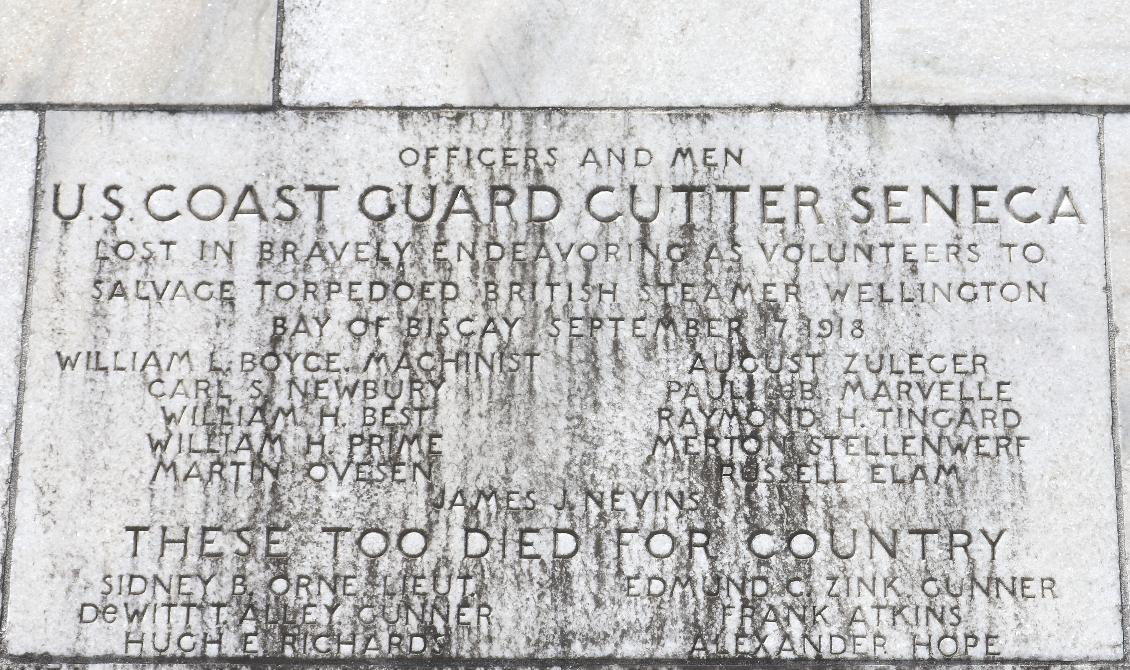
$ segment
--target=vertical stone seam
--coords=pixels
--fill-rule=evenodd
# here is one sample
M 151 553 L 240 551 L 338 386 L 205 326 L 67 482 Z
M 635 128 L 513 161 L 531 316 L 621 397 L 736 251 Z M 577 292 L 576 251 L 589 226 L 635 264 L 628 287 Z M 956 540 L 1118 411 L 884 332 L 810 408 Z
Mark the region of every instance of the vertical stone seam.
M 32 199 L 31 228 L 29 232 L 25 289 L 21 323 L 16 404 L 7 495 L 7 521 L 3 552 L 2 599 L 0 603 L 0 652 L 6 657 L 8 653 L 8 612 L 9 608 L 13 543 L 15 532 L 16 504 L 23 423 L 24 401 L 26 385 L 31 306 L 39 214 L 43 200 L 44 186 L 42 177 L 46 148 L 45 128 L 46 112 L 41 110 L 38 114 L 36 155 Z
M 1130 660 L 1130 629 L 1128 625 L 1126 608 L 1127 598 L 1127 576 L 1124 568 L 1127 557 L 1123 504 L 1124 484 L 1122 477 L 1122 468 L 1119 395 L 1118 391 L 1117 348 L 1118 325 L 1115 319 L 1113 287 L 1111 268 L 1111 225 L 1109 219 L 1108 196 L 1106 175 L 1105 114 L 1098 115 L 1098 150 L 1101 194 L 1101 207 L 1104 235 L 1105 288 L 1107 303 L 1108 333 L 1108 353 L 1110 360 L 1110 382 L 1112 421 L 1112 439 L 1116 496 L 1115 504 L 1118 540 L 1120 587 L 1120 608 L 1122 635 L 1122 661 Z
M 278 109 L 282 107 L 281 96 L 281 79 L 283 44 L 283 32 L 285 17 L 285 0 L 277 0 L 276 6 L 275 29 L 275 34 L 273 58 L 272 101 L 272 107 Z
M 861 43 L 860 47 L 861 65 L 861 105 L 865 107 L 870 106 L 872 97 L 871 88 L 871 9 L 870 0 L 860 0 L 861 17 Z

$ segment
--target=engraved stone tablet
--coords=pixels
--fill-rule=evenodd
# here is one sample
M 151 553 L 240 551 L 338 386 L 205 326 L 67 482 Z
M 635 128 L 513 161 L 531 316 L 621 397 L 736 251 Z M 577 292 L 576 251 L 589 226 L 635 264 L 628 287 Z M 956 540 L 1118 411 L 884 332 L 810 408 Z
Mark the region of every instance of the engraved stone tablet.
M 19 481 L 7 643 L 11 653 L 71 656 L 350 659 L 437 658 L 1100 660 L 1122 658 L 1120 586 L 1097 119 L 1079 115 L 875 115 L 800 113 L 501 112 L 204 114 L 48 113 Z

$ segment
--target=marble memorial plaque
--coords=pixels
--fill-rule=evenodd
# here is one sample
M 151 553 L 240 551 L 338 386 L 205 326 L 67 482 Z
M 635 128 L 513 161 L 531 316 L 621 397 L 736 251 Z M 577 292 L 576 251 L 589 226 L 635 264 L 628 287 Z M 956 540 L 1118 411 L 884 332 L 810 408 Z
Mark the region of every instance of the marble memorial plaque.
M 762 113 L 358 111 L 260 114 L 47 113 L 9 609 L 7 643 L 10 653 L 112 658 L 493 659 L 1105 660 L 1123 657 L 1098 121 L 1086 115 L 884 115 L 794 112 Z

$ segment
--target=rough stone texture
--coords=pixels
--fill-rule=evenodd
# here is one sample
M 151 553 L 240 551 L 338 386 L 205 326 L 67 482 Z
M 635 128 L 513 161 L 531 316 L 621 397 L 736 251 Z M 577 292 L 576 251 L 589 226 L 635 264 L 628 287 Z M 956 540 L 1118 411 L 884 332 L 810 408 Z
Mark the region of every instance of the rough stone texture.
M 0 551 L 3 551 L 8 514 L 7 495 L 13 445 L 19 374 L 20 338 L 23 320 L 29 236 L 31 230 L 38 124 L 37 114 L 28 112 L 2 112 L 0 116 L 0 227 L 5 242 L 0 246 L 0 314 L 4 327 L 0 340 L 0 452 L 0 523 Z
M 5 666 L 6 670 L 283 670 L 294 666 L 293 662 L 270 663 L 258 662 L 245 664 L 229 661 L 171 663 L 167 661 L 156 663 L 135 661 L 116 663 L 41 663 L 19 662 Z M 420 664 L 412 667 L 429 667 L 447 670 L 538 670 L 548 668 L 555 670 L 567 667 L 575 667 L 578 663 L 547 663 L 541 662 L 517 663 L 513 661 L 495 662 L 474 662 L 438 661 L 430 664 Z M 1051 667 L 1060 668 L 1073 668 L 1077 670 L 1121 670 L 1126 666 L 1116 662 L 1093 662 L 1076 664 L 1058 664 Z M 318 663 L 318 668 L 325 670 L 345 670 L 358 667 L 381 667 L 379 663 L 362 663 L 343 661 Z M 850 666 L 859 670 L 889 670 L 900 667 L 919 667 L 909 663 L 893 664 L 889 663 L 857 663 Z M 634 670 L 640 667 L 639 663 L 588 662 L 587 667 L 598 667 L 602 670 Z M 994 670 L 1030 670 L 1034 667 L 1046 667 L 1031 664 L 993 663 L 989 666 L 981 663 L 979 667 L 990 667 Z M 940 670 L 965 670 L 971 666 L 966 662 L 932 663 L 928 666 Z M 689 666 L 684 662 L 660 663 L 648 664 L 658 670 L 680 670 Z M 721 667 L 716 661 L 710 667 Z M 810 662 L 806 667 L 813 667 Z
M 785 4 L 758 0 L 738 3 L 716 0 L 666 2 L 655 0 L 583 0 L 568 2 L 432 0 L 407 4 L 388 0 L 287 0 L 281 93 L 285 104 L 305 105 L 350 104 L 426 106 L 449 105 L 560 106 L 789 104 L 794 105 L 851 105 L 861 98 L 860 13 L 856 0 L 805 0 Z
M 875 116 L 865 114 L 560 113 L 49 114 L 14 550 L 8 650 L 17 654 L 161 656 L 160 647 L 190 634 L 191 650 L 171 655 L 240 655 L 249 633 L 266 654 L 330 660 L 317 635 L 359 635 L 342 657 L 728 658 L 740 631 L 767 634 L 773 658 L 813 657 L 780 650 L 785 640 L 861 635 L 861 648 L 836 659 L 911 658 L 914 635 L 978 641 L 955 657 L 1054 660 L 1122 658 L 1117 539 L 1096 118 L 1074 115 Z M 939 354 L 940 372 L 858 372 L 846 368 L 851 354 Z M 981 454 L 891 455 L 902 435 L 964 441 L 988 435 Z M 963 426 L 884 427 L 882 409 L 942 410 L 941 420 L 962 418 Z M 358 209 L 370 185 L 388 185 L 399 204 L 389 220 L 372 224 Z M 562 201 L 550 223 L 528 222 L 528 185 L 552 185 Z M 128 624 L 122 612 L 169 601 L 224 605 Z M 743 616 L 739 594 L 709 595 L 716 577 L 770 588 Z M 1015 598 L 971 596 L 974 580 L 1031 578 Z M 828 607 L 820 621 L 762 624 L 769 607 Z M 437 433 L 435 451 L 409 447 L 399 457 L 370 442 Z M 811 531 L 819 543 L 814 559 L 777 553 L 793 531 Z M 636 219 L 651 219 L 654 186 L 662 199 L 656 219 L 648 222 L 594 219 L 627 203 L 637 184 Z M 438 372 L 427 365 L 471 351 L 503 363 L 479 374 L 456 362 Z M 879 579 L 878 594 L 827 594 L 829 578 Z M 193 298 L 201 281 L 232 280 L 231 302 Z M 404 300 L 368 300 L 369 282 L 408 283 Z M 171 596 L 129 587 L 182 574 L 186 591 Z M 339 595 L 296 591 L 302 574 L 338 583 Z M 554 559 L 553 529 L 572 529 L 578 552 Z M 451 617 L 418 625 L 403 608 L 450 607 Z M 325 298 L 330 281 L 359 281 L 360 299 Z M 512 209 L 488 206 L 488 183 L 515 190 Z M 967 595 L 928 597 L 922 584 L 948 578 Z M 230 260 L 223 253 L 198 259 L 200 241 L 235 241 Z M 264 352 L 300 352 L 298 371 L 258 358 Z M 921 185 L 945 200 L 952 184 L 959 201 L 954 224 Z M 285 627 L 270 620 L 309 604 L 309 624 Z M 944 623 L 889 621 L 888 605 L 925 620 L 932 606 Z M 341 396 L 336 383 L 373 382 L 371 398 Z M 301 300 L 277 297 L 286 282 L 313 282 Z M 632 593 L 690 580 L 678 594 L 646 598 Z M 596 283 L 616 283 L 616 299 L 583 299 Z M 224 435 L 246 436 L 259 452 L 226 450 Z M 753 372 L 697 371 L 724 364 L 732 354 Z M 878 389 L 908 382 L 909 399 L 884 399 Z M 244 426 L 217 419 L 220 407 L 243 408 Z M 608 147 L 647 165 L 608 166 Z M 366 624 L 366 605 L 404 618 Z M 750 185 L 735 207 L 718 185 Z M 755 293 L 710 299 L 708 285 L 727 293 L 748 283 Z M 332 185 L 319 218 L 316 194 L 302 185 Z M 714 185 L 688 202 L 675 185 Z M 363 201 L 378 219 L 384 202 L 379 188 Z M 951 300 L 915 297 L 928 286 L 950 291 Z M 832 301 L 828 285 L 851 286 L 845 301 Z M 534 193 L 534 214 L 546 215 L 545 192 Z M 471 528 L 490 534 L 484 558 Z M 863 622 L 847 623 L 853 606 L 867 607 Z M 809 595 L 787 595 L 793 578 Z M 559 534 L 559 553 L 569 554 L 568 534 Z M 694 166 L 677 149 L 695 147 Z
M 1116 334 L 1114 342 L 1115 365 L 1118 377 L 1118 399 L 1122 476 L 1123 538 L 1130 530 L 1126 525 L 1125 512 L 1130 501 L 1125 484 L 1130 478 L 1130 459 L 1126 455 L 1130 439 L 1130 115 L 1112 114 L 1105 117 L 1105 181 L 1107 202 L 1108 252 L 1113 317 Z M 1124 573 L 1130 572 L 1130 563 L 1124 561 Z
M 117 0 L 113 2 L 85 2 L 81 0 L 6 0 L 0 4 L 0 25 L 4 26 L 4 37 L 0 42 L 0 103 L 201 104 L 271 103 L 276 0 L 241 0 L 237 3 L 214 0 L 182 0 L 154 3 L 143 0 Z
M 1130 37 L 1125 28 L 1130 4 L 1124 0 L 1081 0 L 1065 3 L 1048 0 L 958 0 L 943 3 L 926 0 L 871 0 L 871 55 L 872 101 L 881 104 L 1130 104 Z

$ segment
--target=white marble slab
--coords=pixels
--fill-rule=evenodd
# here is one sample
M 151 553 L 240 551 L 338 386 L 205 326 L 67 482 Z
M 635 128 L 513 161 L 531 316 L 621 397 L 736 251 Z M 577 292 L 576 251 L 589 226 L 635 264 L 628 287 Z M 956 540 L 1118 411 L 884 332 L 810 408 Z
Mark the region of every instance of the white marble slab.
M 134 104 L 270 104 L 272 96 L 276 0 L 183 0 L 155 2 L 132 0 L 86 2 L 82 0 L 6 0 L 0 4 L 0 23 L 4 32 L 0 44 L 0 103 Z
M 570 2 L 429 0 L 423 3 L 382 0 L 287 0 L 281 97 L 291 105 L 460 106 L 603 106 L 788 104 L 793 105 L 851 105 L 861 96 L 860 13 L 856 0 L 803 0 L 787 3 L 753 0 L 737 3 L 721 0 L 579 0 Z
M 1130 4 L 1124 0 L 956 0 L 941 2 L 926 0 L 871 0 L 871 99 L 878 104 L 1130 104 L 1130 33 L 1126 28 Z

